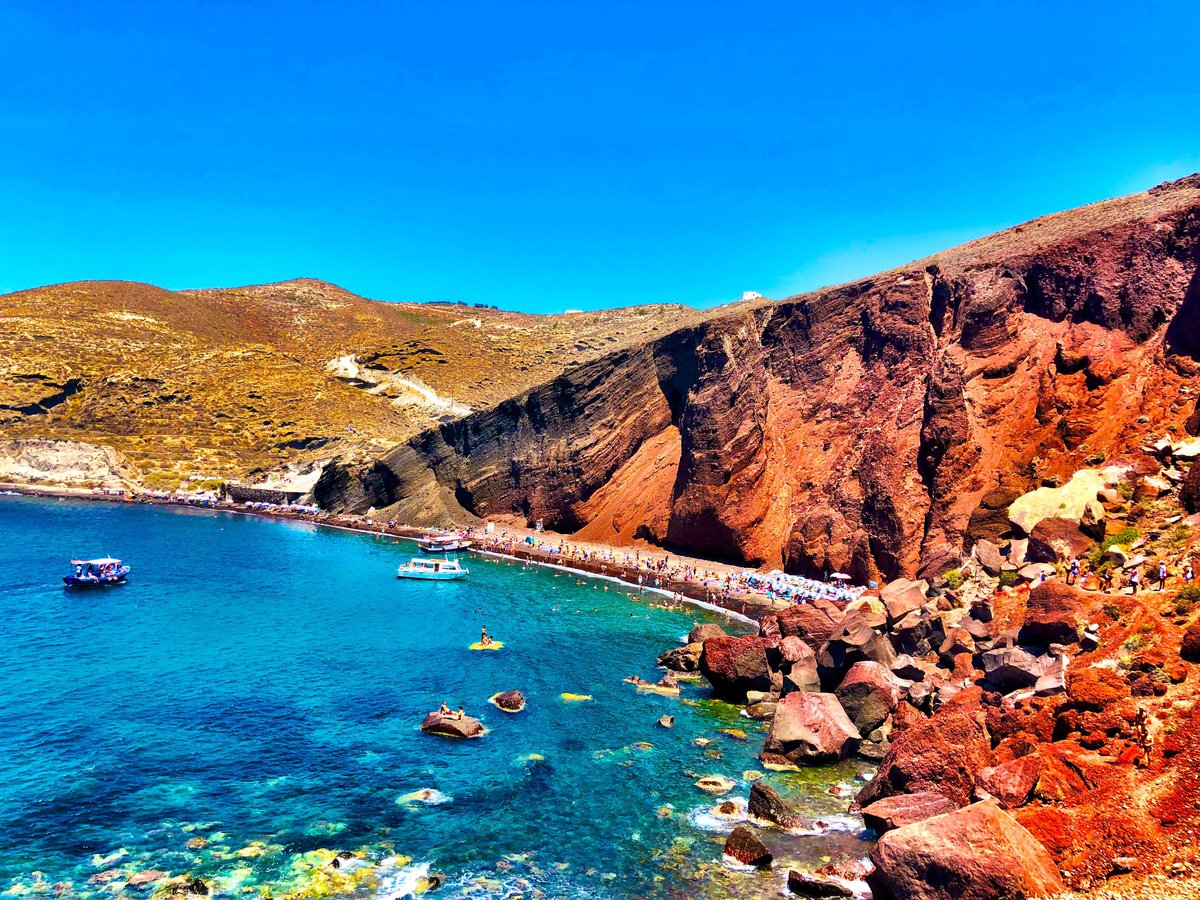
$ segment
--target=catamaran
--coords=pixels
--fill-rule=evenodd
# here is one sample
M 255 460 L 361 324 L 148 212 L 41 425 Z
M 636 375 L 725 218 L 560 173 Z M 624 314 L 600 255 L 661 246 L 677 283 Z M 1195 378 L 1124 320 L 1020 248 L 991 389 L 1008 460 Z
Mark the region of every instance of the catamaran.
M 70 560 L 75 569 L 74 574 L 62 577 L 66 587 L 87 587 L 106 586 L 124 583 L 130 572 L 130 567 L 118 559 L 108 557 L 89 560 Z
M 462 566 L 455 560 L 414 558 L 398 567 L 397 574 L 398 578 L 429 580 L 453 580 L 465 577 L 469 574 L 469 570 Z

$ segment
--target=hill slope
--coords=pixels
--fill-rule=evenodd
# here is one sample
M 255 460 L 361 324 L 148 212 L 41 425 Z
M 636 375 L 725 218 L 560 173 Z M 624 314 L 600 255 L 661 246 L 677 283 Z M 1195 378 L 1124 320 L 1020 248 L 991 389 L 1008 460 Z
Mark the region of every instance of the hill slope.
M 957 556 L 971 536 L 989 532 L 989 513 L 1039 483 L 1067 475 L 1092 458 L 1133 449 L 1145 438 L 1196 426 L 1193 380 L 1200 356 L 1200 175 L 1147 192 L 1040 219 L 875 277 L 779 302 L 742 305 L 575 368 L 518 397 L 408 440 L 382 457 L 395 478 L 372 478 L 351 466 L 329 471 L 319 487 L 324 503 L 341 508 L 389 507 L 389 514 L 414 522 L 508 515 L 609 540 L 644 539 L 694 553 L 812 573 L 842 568 L 858 578 L 912 574 L 926 562 Z
M 183 476 L 231 477 L 281 465 L 318 449 L 322 453 L 390 447 L 438 422 L 486 407 L 557 375 L 569 366 L 663 333 L 699 313 L 679 306 L 650 306 L 593 313 L 534 316 L 456 305 L 375 302 L 317 280 L 304 280 L 225 290 L 170 291 L 138 283 L 91 282 L 57 285 L 0 296 L 0 425 L 6 437 L 69 439 L 112 446 L 134 462 L 150 486 L 175 487 Z

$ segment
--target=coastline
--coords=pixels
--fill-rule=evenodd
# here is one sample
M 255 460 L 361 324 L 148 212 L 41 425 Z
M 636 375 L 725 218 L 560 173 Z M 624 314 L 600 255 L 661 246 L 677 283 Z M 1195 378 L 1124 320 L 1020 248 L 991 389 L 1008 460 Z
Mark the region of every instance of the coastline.
M 692 571 L 728 574 L 740 570 L 730 565 L 654 549 L 621 547 L 590 542 L 582 545 L 592 554 L 607 553 L 612 557 L 601 559 L 568 557 L 522 542 L 538 532 L 509 525 L 495 535 L 486 535 L 476 528 L 468 529 L 473 545 L 464 552 L 515 561 L 620 584 L 632 590 L 659 595 L 756 628 L 762 616 L 779 609 L 763 595 L 737 594 L 728 597 L 712 590 L 709 584 L 695 577 L 678 577 L 673 573 L 652 574 L 648 579 L 641 568 L 622 564 L 618 555 L 636 552 L 638 559 L 670 559 Z M 49 487 L 0 482 L 0 490 L 21 496 L 163 506 L 178 509 L 197 509 L 281 521 L 292 521 L 369 536 L 383 536 L 415 542 L 432 529 L 398 524 L 377 525 L 367 516 L 292 513 L 280 510 L 246 508 L 235 504 L 209 504 L 167 499 L 98 494 L 87 488 Z M 545 537 L 567 543 L 571 536 L 552 532 L 540 532 Z

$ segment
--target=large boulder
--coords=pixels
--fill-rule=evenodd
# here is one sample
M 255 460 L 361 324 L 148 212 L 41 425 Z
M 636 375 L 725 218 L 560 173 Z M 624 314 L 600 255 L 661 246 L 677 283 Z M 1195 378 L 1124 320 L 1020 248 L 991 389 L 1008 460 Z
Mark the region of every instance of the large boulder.
M 793 763 L 823 763 L 847 758 L 857 750 L 861 742 L 861 735 L 847 716 L 836 696 L 827 693 L 795 692 L 787 695 L 778 703 L 765 746 L 766 753 L 784 756 Z
M 706 623 L 694 626 L 689 633 L 687 640 L 688 644 L 702 643 L 710 638 L 726 637 L 727 635 L 721 626 L 715 623 Z
M 869 878 L 875 897 L 899 900 L 1015 900 L 1048 896 L 1066 890 L 1056 866 L 1045 848 L 1013 818 L 989 800 L 893 830 L 883 835 L 871 855 L 876 868 Z
M 968 804 L 974 789 L 976 773 L 990 762 L 991 742 L 986 726 L 986 715 L 981 705 L 982 691 L 978 686 L 961 690 L 945 702 L 930 718 L 913 723 L 898 733 L 893 732 L 891 746 L 874 777 L 857 795 L 859 806 L 866 806 L 882 798 L 898 794 L 931 791 L 941 793 L 960 805 Z
M 456 716 L 446 716 L 434 711 L 428 715 L 419 728 L 425 733 L 447 737 L 464 738 L 478 738 L 487 732 L 479 720 L 465 715 L 460 718 Z
M 1078 522 L 1058 517 L 1050 517 L 1040 521 L 1034 528 L 1031 535 L 1033 540 L 1042 546 L 1050 548 L 1053 554 L 1053 559 L 1040 558 L 1027 560 L 1031 562 L 1065 562 L 1083 555 L 1093 545 L 1093 539 L 1083 532 Z M 1044 556 L 1040 552 L 1034 556 Z
M 1022 806 L 1029 800 L 1041 774 L 1043 766 L 1041 756 L 1035 751 L 1024 756 L 1016 758 L 997 766 L 983 769 L 978 773 L 977 780 L 978 789 L 984 794 L 994 799 L 1004 808 L 1010 809 Z
M 736 826 L 729 836 L 724 846 L 724 854 L 743 864 L 761 868 L 769 868 L 773 860 L 772 854 L 755 834 L 748 828 L 744 826 Z
M 1019 643 L 1047 648 L 1052 643 L 1064 644 L 1077 643 L 1097 604 L 1095 597 L 1063 583 L 1047 581 L 1034 587 L 1029 594 L 1024 625 L 1019 632 Z
M 680 647 L 674 648 L 665 652 L 658 657 L 658 665 L 672 671 L 690 673 L 699 671 L 701 657 L 703 650 L 703 644 L 693 642 Z
M 977 560 L 987 573 L 994 577 L 999 575 L 1006 562 L 998 547 L 989 540 L 981 539 L 975 544 L 974 553 Z
M 1044 673 L 1045 665 L 1042 659 L 1033 655 L 1020 647 L 1001 647 L 983 653 L 980 658 L 988 683 L 1003 692 L 1035 686 Z
M 891 621 L 895 621 L 900 619 L 909 612 L 920 607 L 926 602 L 927 582 L 899 579 L 884 586 L 880 591 L 880 598 Z
M 795 604 L 779 612 L 777 616 L 782 637 L 794 636 L 803 640 L 815 649 L 828 640 L 836 627 L 836 621 L 825 610 L 809 604 Z
M 852 666 L 834 693 L 860 734 L 868 734 L 884 722 L 901 699 L 904 683 L 888 669 L 875 661 L 859 661 Z
M 1095 502 L 1099 491 L 1109 485 L 1107 474 L 1096 470 L 1084 469 L 1076 472 L 1066 484 L 1059 487 L 1042 487 L 1018 497 L 1009 508 L 1009 520 L 1022 534 L 1031 534 L 1036 525 L 1044 519 L 1053 517 L 1062 518 L 1078 523 L 1084 516 L 1090 504 Z
M 812 648 L 799 637 L 789 636 L 782 639 L 779 649 L 782 665 L 786 672 L 783 680 L 782 693 L 786 694 L 797 690 L 806 691 L 821 691 L 816 656 Z
M 1200 460 L 1192 463 L 1184 479 L 1180 492 L 1180 501 L 1186 511 L 1193 514 L 1200 512 Z M 1198 414 L 1200 414 L 1200 406 L 1198 406 Z
M 1185 631 L 1182 638 L 1180 650 L 1180 656 L 1185 660 L 1191 662 L 1200 662 L 1200 622 L 1193 622 Z M 1200 469 L 1200 462 L 1195 467 Z
M 798 828 L 804 821 L 793 812 L 773 788 L 759 780 L 752 785 L 748 803 L 748 812 L 754 818 L 774 824 L 785 829 Z
M 959 809 L 958 804 L 938 792 L 925 791 L 912 794 L 902 794 L 884 798 L 866 806 L 861 810 L 865 825 L 881 834 L 888 831 Z
M 733 637 L 710 637 L 704 641 L 700 662 L 700 671 L 709 682 L 718 697 L 734 702 L 744 702 L 748 691 L 771 691 L 771 670 L 766 653 L 773 645 L 772 639 L 755 636 Z

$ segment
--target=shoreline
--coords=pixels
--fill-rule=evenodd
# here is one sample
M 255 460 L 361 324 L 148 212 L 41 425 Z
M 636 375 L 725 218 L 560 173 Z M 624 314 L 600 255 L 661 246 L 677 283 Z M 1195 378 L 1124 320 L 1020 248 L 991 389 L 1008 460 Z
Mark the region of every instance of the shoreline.
M 724 597 L 710 590 L 708 584 L 691 577 L 668 577 L 667 573 L 646 575 L 640 568 L 621 565 L 617 553 L 634 552 L 639 558 L 644 551 L 648 560 L 658 556 L 677 561 L 694 570 L 704 566 L 734 571 L 732 565 L 684 556 L 656 548 L 649 550 L 590 543 L 586 544 L 613 555 L 611 559 L 599 560 L 569 557 L 517 542 L 535 531 L 507 525 L 495 536 L 480 533 L 476 528 L 467 529 L 473 545 L 464 552 L 520 562 L 620 584 L 635 591 L 657 594 L 749 626 L 757 627 L 762 616 L 779 609 L 764 596 Z M 379 538 L 384 536 L 414 542 L 434 529 L 399 524 L 374 527 L 365 516 L 337 516 L 327 513 L 312 515 L 273 510 L 254 510 L 230 504 L 217 505 L 156 498 L 98 494 L 83 488 L 49 487 L 0 482 L 0 491 L 21 496 L 160 506 L 183 510 L 204 510 L 276 521 L 290 521 Z M 554 532 L 541 532 L 565 544 L 571 536 Z

